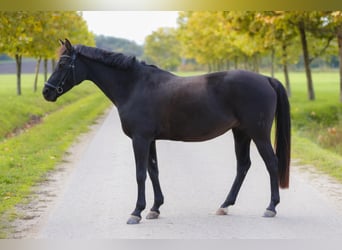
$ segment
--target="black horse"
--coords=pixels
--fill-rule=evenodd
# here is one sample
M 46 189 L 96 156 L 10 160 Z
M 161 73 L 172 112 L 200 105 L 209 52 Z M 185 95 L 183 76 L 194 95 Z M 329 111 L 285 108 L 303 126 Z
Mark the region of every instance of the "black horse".
M 251 164 L 250 157 L 250 144 L 253 140 L 266 165 L 270 177 L 271 199 L 264 216 L 271 217 L 276 216 L 276 205 L 280 202 L 279 187 L 287 189 L 289 182 L 290 148 L 290 117 L 289 104 L 286 92 L 281 83 L 275 79 L 254 73 L 240 70 L 214 73 L 191 77 L 179 77 L 152 65 L 148 65 L 131 57 L 121 54 L 81 45 L 72 46 L 66 38 L 62 44 L 59 61 L 55 70 L 47 81 L 43 90 L 43 94 L 46 100 L 53 101 L 83 81 L 88 80 L 94 82 L 115 105 L 118 110 L 124 133 L 132 139 L 136 168 L 136 176 L 138 191 L 136 206 L 127 222 L 129 224 L 138 224 L 141 219 L 141 213 L 145 208 L 145 181 L 148 172 L 153 185 L 154 195 L 154 203 L 146 219 L 157 219 L 160 213 L 159 209 L 163 202 L 163 196 L 158 177 L 158 167 L 155 140 L 162 139 L 184 141 L 202 141 L 214 138 L 232 129 L 234 137 L 237 162 L 237 175 L 226 199 L 216 213 L 222 215 L 227 214 L 228 206 L 234 204 L 243 181 Z M 272 124 L 276 118 L 275 141 L 275 152 L 272 147 L 270 136 Z

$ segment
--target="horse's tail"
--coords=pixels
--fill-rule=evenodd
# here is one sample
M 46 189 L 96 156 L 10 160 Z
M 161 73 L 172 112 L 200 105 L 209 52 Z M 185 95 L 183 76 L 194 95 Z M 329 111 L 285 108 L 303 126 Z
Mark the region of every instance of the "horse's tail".
M 275 90 L 277 94 L 277 102 L 275 122 L 276 122 L 275 143 L 275 149 L 278 160 L 279 187 L 283 188 L 289 188 L 289 178 L 291 146 L 291 128 L 290 111 L 290 107 L 286 90 L 281 83 L 277 80 L 273 78 L 269 78 L 270 83 Z

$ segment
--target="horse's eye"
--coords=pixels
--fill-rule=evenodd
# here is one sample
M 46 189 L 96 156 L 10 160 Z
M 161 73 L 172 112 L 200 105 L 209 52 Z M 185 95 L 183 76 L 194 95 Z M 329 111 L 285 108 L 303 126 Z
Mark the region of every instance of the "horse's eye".
M 65 67 L 66 63 L 67 62 L 62 61 L 60 62 L 59 63 L 59 67 L 61 68 Z

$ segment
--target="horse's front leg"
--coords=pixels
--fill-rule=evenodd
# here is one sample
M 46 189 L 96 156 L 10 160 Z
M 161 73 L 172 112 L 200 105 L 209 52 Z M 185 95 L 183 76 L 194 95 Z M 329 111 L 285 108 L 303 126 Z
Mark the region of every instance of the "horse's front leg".
M 148 168 L 148 172 L 153 186 L 154 194 L 154 202 L 153 206 L 150 211 L 146 217 L 146 219 L 156 219 L 158 218 L 160 213 L 159 208 L 163 203 L 164 202 L 164 198 L 161 189 L 159 181 L 159 177 L 158 165 L 156 149 L 156 142 L 152 141 L 150 148 L 149 159 Z
M 135 210 L 131 213 L 131 217 L 128 219 L 127 224 L 138 224 L 141 219 L 141 212 L 145 209 L 146 205 L 145 192 L 145 181 L 146 179 L 148 162 L 151 140 L 138 136 L 132 138 L 136 167 L 136 178 L 137 182 L 138 192 L 137 200 Z

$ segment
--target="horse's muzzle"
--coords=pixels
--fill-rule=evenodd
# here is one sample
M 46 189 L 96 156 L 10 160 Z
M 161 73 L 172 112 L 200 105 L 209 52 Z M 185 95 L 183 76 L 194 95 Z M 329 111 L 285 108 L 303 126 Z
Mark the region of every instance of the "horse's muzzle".
M 52 102 L 55 102 L 57 99 L 58 95 L 56 90 L 54 89 L 52 89 L 48 87 L 44 86 L 43 90 L 42 91 L 42 95 L 44 96 L 45 100 Z

